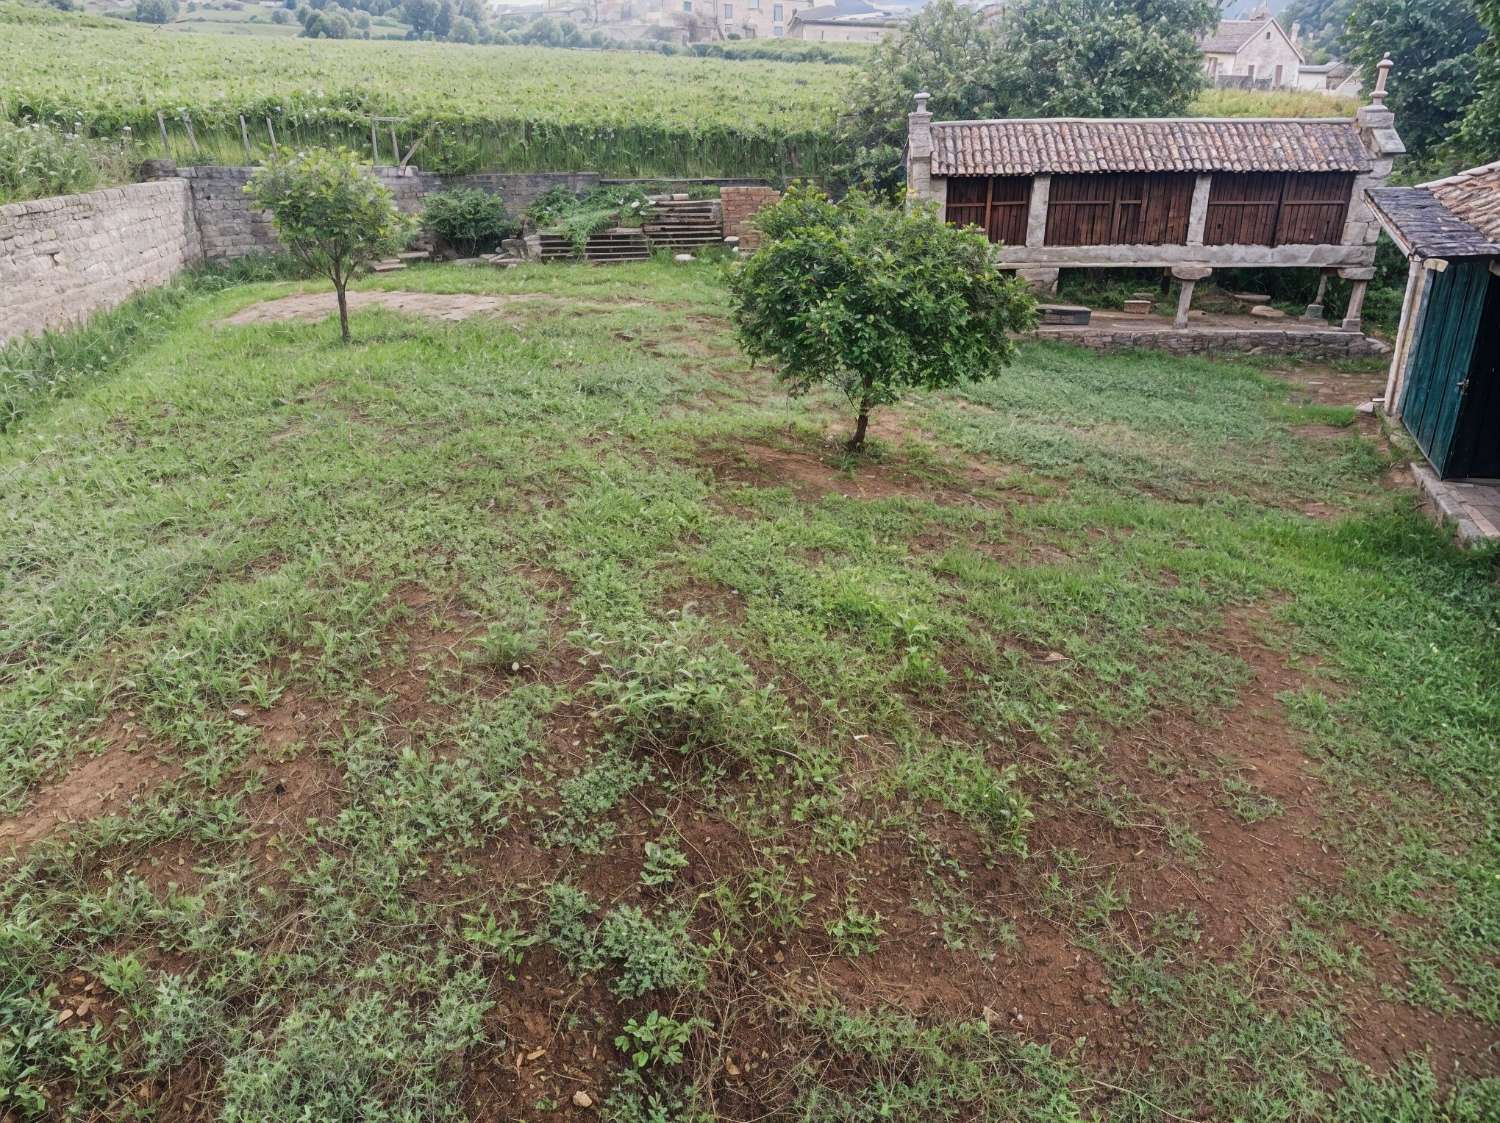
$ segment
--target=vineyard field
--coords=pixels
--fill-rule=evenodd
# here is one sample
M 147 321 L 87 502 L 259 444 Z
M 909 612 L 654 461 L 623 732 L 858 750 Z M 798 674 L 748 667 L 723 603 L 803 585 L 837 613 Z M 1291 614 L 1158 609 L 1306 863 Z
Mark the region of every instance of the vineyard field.
M 269 144 L 268 118 L 280 144 L 344 143 L 368 149 L 371 114 L 406 118 L 397 127 L 403 147 L 423 136 L 415 163 L 441 171 L 585 169 L 620 175 L 779 176 L 816 172 L 830 158 L 835 110 L 851 67 L 663 56 L 650 53 L 440 44 L 162 35 L 127 23 L 111 28 L 30 19 L 4 23 L 0 43 L 0 102 L 7 117 L 79 124 L 90 133 L 117 137 L 128 127 L 142 156 L 162 155 L 158 111 L 168 127 L 167 154 L 185 162 L 244 162 L 240 116 L 244 115 L 256 159 Z

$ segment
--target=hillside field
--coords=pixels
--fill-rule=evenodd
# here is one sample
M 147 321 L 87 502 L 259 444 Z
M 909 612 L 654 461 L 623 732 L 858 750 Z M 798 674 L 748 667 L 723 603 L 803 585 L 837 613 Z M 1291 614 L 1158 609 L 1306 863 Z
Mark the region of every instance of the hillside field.
M 854 66 L 667 56 L 652 53 L 430 43 L 307 40 L 287 36 L 173 35 L 122 21 L 72 17 L 0 2 L 0 117 L 53 120 L 112 137 L 128 126 L 143 157 L 163 154 L 156 114 L 161 111 L 169 129 L 169 153 L 182 162 L 244 162 L 239 116 L 246 116 L 256 159 L 269 148 L 268 116 L 282 144 L 341 143 L 367 149 L 370 114 L 407 118 L 398 128 L 403 145 L 425 134 L 416 163 L 434 171 L 587 169 L 615 175 L 737 175 L 779 177 L 816 173 L 837 158 L 833 130 Z M 1350 112 L 1353 104 L 1306 93 L 1253 94 L 1206 90 L 1193 111 L 1205 115 L 1324 116 Z M 196 149 L 181 119 L 185 111 L 192 118 Z

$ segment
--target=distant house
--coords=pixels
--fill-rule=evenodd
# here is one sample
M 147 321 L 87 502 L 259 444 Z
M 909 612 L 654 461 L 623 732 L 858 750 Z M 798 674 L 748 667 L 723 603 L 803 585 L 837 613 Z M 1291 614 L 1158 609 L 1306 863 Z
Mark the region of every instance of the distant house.
M 787 36 L 791 22 L 797 14 L 813 6 L 813 0 L 716 0 L 716 10 L 725 36 L 735 35 L 745 38 L 778 38 Z M 699 0 L 705 4 L 711 0 Z
M 1297 85 L 1299 69 L 1307 62 L 1294 40 L 1262 7 L 1245 20 L 1221 20 L 1213 32 L 1200 42 L 1205 73 L 1214 84 L 1269 88 L 1289 88 Z
M 1297 88 L 1339 97 L 1361 97 L 1362 87 L 1358 69 L 1346 62 L 1331 61 L 1319 64 L 1306 64 L 1298 68 L 1296 83 Z
M 935 121 L 923 93 L 908 120 L 907 190 L 910 201 L 931 200 L 951 224 L 979 227 L 996 246 L 998 261 L 1038 287 L 1053 292 L 1062 268 L 1163 268 L 1182 282 L 1177 323 L 1185 324 L 1193 286 L 1219 268 L 1310 268 L 1354 282 L 1343 328 L 1358 331 L 1365 289 L 1372 276 L 1378 227 L 1364 189 L 1381 186 L 1404 147 L 1385 106 L 1386 58 L 1371 100 L 1351 118 L 1289 119 L 1088 119 L 1068 118 Z
M 835 3 L 810 8 L 795 15 L 787 31 L 789 37 L 812 41 L 841 42 L 877 42 L 899 31 L 905 24 L 907 17 L 878 10 L 863 0 L 836 0 Z
M 1385 396 L 1387 412 L 1402 421 L 1440 478 L 1500 478 L 1500 165 L 1500 161 L 1415 187 L 1373 187 L 1367 192 L 1377 218 L 1409 260 L 1408 280 Z

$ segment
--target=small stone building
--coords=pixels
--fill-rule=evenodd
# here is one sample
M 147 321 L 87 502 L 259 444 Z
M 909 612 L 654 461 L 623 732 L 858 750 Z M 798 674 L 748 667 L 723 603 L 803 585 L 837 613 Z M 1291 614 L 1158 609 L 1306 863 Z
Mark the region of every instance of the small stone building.
M 1296 86 L 1299 69 L 1306 61 L 1294 38 L 1263 7 L 1244 20 L 1221 20 L 1213 32 L 1200 42 L 1204 71 L 1210 82 L 1221 84 L 1223 79 L 1242 78 L 1252 87 L 1285 88 Z
M 1383 60 L 1373 100 L 1352 118 L 1288 119 L 1018 119 L 938 122 L 927 109 L 928 94 L 917 94 L 917 110 L 909 116 L 907 171 L 909 200 L 935 202 L 950 223 L 979 226 L 997 246 L 1001 261 L 1045 291 L 1055 291 L 1059 270 L 1068 267 L 1165 267 L 1183 284 L 1177 324 L 1184 326 L 1193 286 L 1218 267 L 1310 267 L 1354 281 L 1345 329 L 1358 331 L 1365 288 L 1372 274 L 1378 226 L 1364 192 L 1383 183 L 1404 147 L 1383 104 L 1390 60 Z

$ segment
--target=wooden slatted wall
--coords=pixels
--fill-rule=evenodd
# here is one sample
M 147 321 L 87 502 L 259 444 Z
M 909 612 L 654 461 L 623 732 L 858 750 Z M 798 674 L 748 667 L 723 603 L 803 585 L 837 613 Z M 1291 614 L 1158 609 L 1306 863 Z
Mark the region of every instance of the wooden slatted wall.
M 984 229 L 990 241 L 1013 245 L 1024 245 L 1031 197 L 1031 178 L 1023 176 L 998 177 L 953 177 L 948 179 L 947 190 L 946 221 L 961 226 L 975 225 Z
M 1054 176 L 1051 182 L 1045 243 L 1052 245 L 1153 245 L 1186 244 L 1195 176 L 1189 174 L 1169 173 L 1114 173 Z
M 1203 241 L 1209 245 L 1340 244 L 1354 177 L 1348 173 L 1216 173 L 1212 180 Z

